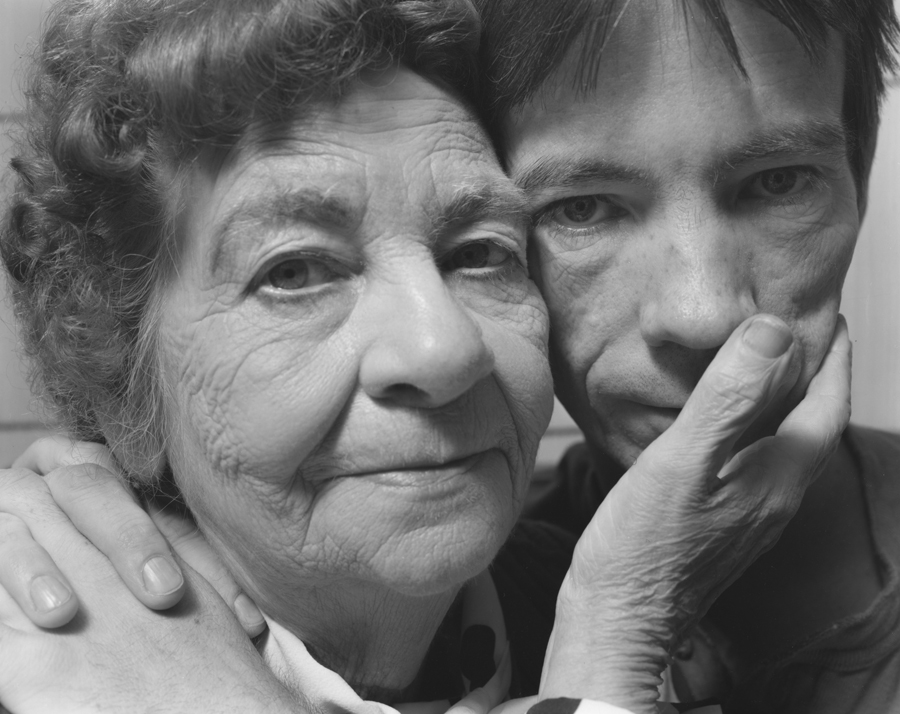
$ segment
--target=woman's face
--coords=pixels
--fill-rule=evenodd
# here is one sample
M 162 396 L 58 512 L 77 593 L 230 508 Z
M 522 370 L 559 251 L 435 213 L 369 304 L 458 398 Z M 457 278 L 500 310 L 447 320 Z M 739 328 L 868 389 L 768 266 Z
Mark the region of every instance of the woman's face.
M 433 594 L 454 587 L 489 564 L 516 519 L 553 399 L 546 359 L 547 318 L 545 307 L 525 268 L 525 235 L 520 195 L 503 174 L 481 129 L 459 101 L 413 73 L 402 69 L 360 83 L 341 101 L 286 127 L 255 132 L 222 161 L 202 161 L 194 174 L 179 222 L 178 270 L 162 294 L 160 342 L 172 465 L 189 507 L 250 594 L 271 613 L 292 605 L 298 588 L 380 586 L 410 594 Z

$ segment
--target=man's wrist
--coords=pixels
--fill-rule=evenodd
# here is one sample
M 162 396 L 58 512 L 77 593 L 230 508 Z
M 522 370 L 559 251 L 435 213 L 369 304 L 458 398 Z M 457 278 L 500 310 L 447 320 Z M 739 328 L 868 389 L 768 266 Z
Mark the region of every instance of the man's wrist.
M 556 622 L 547 653 L 540 697 L 575 697 L 600 700 L 637 712 L 653 711 L 662 674 L 668 662 L 667 650 L 673 638 L 666 613 L 653 612 L 646 598 L 636 597 L 629 589 L 609 588 L 587 591 L 567 577 L 561 589 L 557 602 Z

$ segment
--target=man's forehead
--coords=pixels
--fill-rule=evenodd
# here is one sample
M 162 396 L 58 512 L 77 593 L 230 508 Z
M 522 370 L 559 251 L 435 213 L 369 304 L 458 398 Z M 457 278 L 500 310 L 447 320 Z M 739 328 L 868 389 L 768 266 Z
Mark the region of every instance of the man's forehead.
M 811 49 L 780 21 L 752 2 L 727 2 L 729 28 L 739 46 L 741 65 L 735 62 L 716 27 L 704 14 L 681 10 L 682 2 L 660 3 L 653 0 L 634 0 L 625 5 L 612 28 L 607 28 L 601 40 L 596 33 L 583 33 L 566 53 L 563 62 L 539 89 L 535 100 L 551 106 L 555 97 L 575 93 L 587 98 L 597 98 L 611 104 L 641 95 L 643 88 L 678 83 L 682 89 L 701 89 L 712 76 L 720 86 L 727 82 L 737 89 L 748 83 L 773 83 L 804 75 L 827 77 L 838 93 L 843 87 L 843 40 L 837 32 L 825 30 L 821 42 Z M 683 6 L 690 9 L 694 4 L 687 2 Z
M 704 18 L 685 18 L 667 4 L 639 1 L 632 5 L 611 34 L 590 86 L 577 83 L 579 68 L 584 60 L 583 47 L 574 46 L 554 76 L 546 82 L 532 100 L 514 111 L 504 126 L 507 160 L 514 175 L 520 175 L 523 149 L 554 146 L 554 153 L 563 149 L 558 138 L 562 126 L 569 135 L 592 140 L 577 148 L 602 156 L 616 151 L 662 159 L 653 152 L 693 139 L 706 150 L 723 155 L 745 151 L 745 145 L 780 142 L 789 135 L 809 134 L 811 140 L 820 140 L 826 128 L 831 148 L 842 143 L 843 49 L 840 37 L 833 32 L 819 54 L 812 58 L 793 35 L 774 18 L 754 6 L 729 3 L 730 19 L 744 56 L 745 75 L 740 72 Z M 685 112 L 696 112 L 697 122 L 682 122 Z M 536 159 L 532 151 L 528 151 L 530 164 Z

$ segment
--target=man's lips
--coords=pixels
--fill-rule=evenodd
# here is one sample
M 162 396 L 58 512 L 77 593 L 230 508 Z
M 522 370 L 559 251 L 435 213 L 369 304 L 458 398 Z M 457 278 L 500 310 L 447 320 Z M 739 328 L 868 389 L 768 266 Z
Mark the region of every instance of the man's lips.
M 649 400 L 630 399 L 631 402 L 639 406 L 657 410 L 676 412 L 680 412 L 683 407 L 683 404 L 677 404 L 661 403 Z
M 640 397 L 630 396 L 626 398 L 618 397 L 613 399 L 608 397 L 595 407 L 596 413 L 604 415 L 604 429 L 615 431 L 623 430 L 635 433 L 659 435 L 671 426 L 681 413 L 683 405 L 674 406 L 672 401 L 667 402 L 644 396 Z
M 673 399 L 669 398 L 638 395 L 623 395 L 612 397 L 618 401 L 649 409 L 672 412 L 677 414 L 684 406 L 686 399 Z

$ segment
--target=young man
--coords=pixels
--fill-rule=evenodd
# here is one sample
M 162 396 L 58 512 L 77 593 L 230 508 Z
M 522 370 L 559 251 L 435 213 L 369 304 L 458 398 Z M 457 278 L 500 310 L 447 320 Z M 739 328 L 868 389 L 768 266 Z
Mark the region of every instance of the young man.
M 571 450 L 560 466 L 556 485 L 531 513 L 579 533 L 627 466 L 672 423 L 705 368 L 737 324 L 753 313 L 766 312 L 784 318 L 800 341 L 793 388 L 773 404 L 748 439 L 768 434 L 801 396 L 824 355 L 837 319 L 841 290 L 864 211 L 882 81 L 896 27 L 889 1 L 826 3 L 725 2 L 697 3 L 484 0 L 485 51 L 495 128 L 510 174 L 527 193 L 534 218 L 532 245 L 536 276 L 551 313 L 551 353 L 557 394 L 585 434 L 586 443 Z M 687 700 L 720 699 L 728 712 L 882 712 L 900 710 L 900 478 L 900 437 L 851 428 L 778 544 L 725 592 L 699 628 L 676 649 L 673 676 L 678 695 Z

